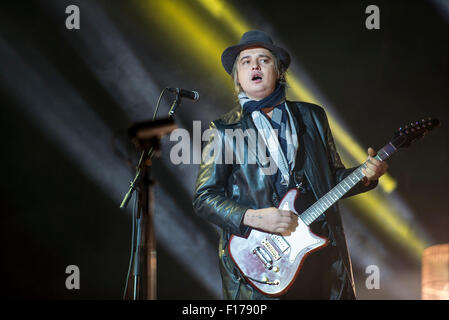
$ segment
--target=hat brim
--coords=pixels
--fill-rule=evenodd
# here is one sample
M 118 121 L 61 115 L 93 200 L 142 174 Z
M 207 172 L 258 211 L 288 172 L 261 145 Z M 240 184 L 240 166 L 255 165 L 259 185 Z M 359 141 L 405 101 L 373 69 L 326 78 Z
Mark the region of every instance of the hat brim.
M 226 48 L 221 57 L 222 64 L 227 73 L 231 75 L 233 66 L 236 58 L 240 52 L 248 48 L 260 46 L 269 50 L 281 61 L 285 69 L 289 67 L 291 59 L 289 54 L 287 51 L 280 47 L 262 42 L 255 41 L 257 42 L 252 42 L 241 44 L 236 45 Z

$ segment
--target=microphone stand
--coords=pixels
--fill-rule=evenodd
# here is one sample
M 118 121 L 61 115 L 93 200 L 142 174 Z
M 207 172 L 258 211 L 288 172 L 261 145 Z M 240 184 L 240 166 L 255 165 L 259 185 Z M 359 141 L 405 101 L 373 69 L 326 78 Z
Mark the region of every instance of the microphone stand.
M 137 228 L 137 234 L 135 238 L 133 237 L 133 246 L 134 250 L 132 254 L 133 268 L 133 283 L 132 300 L 146 299 L 156 300 L 156 279 L 157 281 L 156 270 L 157 265 L 156 256 L 156 242 L 153 221 L 153 196 L 152 187 L 154 183 L 150 176 L 150 172 L 154 155 L 160 155 L 160 138 L 169 133 L 176 128 L 174 121 L 174 114 L 181 101 L 181 98 L 178 92 L 170 110 L 168 118 L 157 120 L 148 121 L 144 122 L 136 123 L 129 128 L 128 133 L 132 141 L 138 149 L 142 149 L 138 164 L 136 167 L 136 174 L 134 178 L 130 183 L 130 187 L 120 204 L 120 208 L 125 209 L 135 190 L 137 190 L 139 202 L 137 213 L 135 217 L 133 216 L 134 222 Z M 125 296 L 129 298 L 131 295 L 129 288 L 126 288 Z M 142 269 L 147 272 L 143 274 L 141 273 Z

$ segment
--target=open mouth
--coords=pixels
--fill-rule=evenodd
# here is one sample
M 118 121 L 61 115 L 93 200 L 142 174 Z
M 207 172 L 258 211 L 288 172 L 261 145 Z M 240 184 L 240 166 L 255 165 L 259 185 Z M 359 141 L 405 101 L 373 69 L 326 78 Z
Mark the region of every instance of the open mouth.
M 258 82 L 262 81 L 262 79 L 261 75 L 257 74 L 253 75 L 251 79 L 252 81 L 257 83 Z

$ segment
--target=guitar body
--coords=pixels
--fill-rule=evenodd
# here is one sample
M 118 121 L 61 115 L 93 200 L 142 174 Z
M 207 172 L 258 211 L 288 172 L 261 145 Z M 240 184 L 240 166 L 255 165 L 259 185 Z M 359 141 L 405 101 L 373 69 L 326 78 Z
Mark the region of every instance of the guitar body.
M 253 229 L 244 237 L 233 235 L 230 237 L 229 250 L 230 256 L 246 279 L 258 290 L 262 293 L 269 296 L 278 296 L 284 294 L 294 282 L 305 259 L 311 253 L 324 247 L 328 244 L 328 240 L 311 232 L 308 226 L 299 218 L 298 225 L 294 231 L 290 233 L 278 234 L 273 234 L 259 230 Z M 290 210 L 298 215 L 294 207 L 295 199 L 299 194 L 297 190 L 292 189 L 285 196 L 279 205 L 279 209 L 284 210 Z
M 308 226 L 326 211 L 330 207 L 359 182 L 363 179 L 364 175 L 361 168 L 366 168 L 366 162 L 341 181 L 315 203 L 299 215 L 295 209 L 294 203 L 299 193 L 294 189 L 290 190 L 282 200 L 279 209 L 293 211 L 298 217 L 298 225 L 294 231 L 281 234 L 273 234 L 253 229 L 244 237 L 232 235 L 228 246 L 231 257 L 247 281 L 263 294 L 270 296 L 278 296 L 286 293 L 295 280 L 305 259 L 309 254 L 322 248 L 327 245 L 328 240 L 311 232 Z M 440 125 L 439 119 L 430 119 L 413 122 L 398 130 L 391 141 L 377 152 L 376 159 L 382 161 L 388 158 L 400 148 L 406 148 L 414 141 L 420 139 L 427 133 Z

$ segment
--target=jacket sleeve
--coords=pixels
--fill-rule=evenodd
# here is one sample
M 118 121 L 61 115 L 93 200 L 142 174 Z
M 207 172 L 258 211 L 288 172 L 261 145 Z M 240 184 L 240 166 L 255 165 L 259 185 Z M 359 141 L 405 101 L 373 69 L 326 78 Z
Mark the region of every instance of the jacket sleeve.
M 211 134 L 209 140 L 203 144 L 202 151 L 202 160 L 199 169 L 192 203 L 195 213 L 204 219 L 215 224 L 230 233 L 238 235 L 243 235 L 248 231 L 249 227 L 245 226 L 242 222 L 244 215 L 249 207 L 240 204 L 230 199 L 228 188 L 228 181 L 232 174 L 232 164 L 223 164 L 224 158 L 225 143 L 222 131 L 218 130 L 214 122 L 212 122 L 209 128 Z
M 340 157 L 337 151 L 325 111 L 322 108 L 323 112 L 323 128 L 326 146 L 327 147 L 328 159 L 331 170 L 335 178 L 336 184 L 339 183 L 356 169 L 358 168 L 358 166 L 346 169 L 341 161 Z M 367 187 L 361 181 L 356 185 L 342 197 L 345 198 L 359 194 L 373 189 L 378 185 L 378 180 L 372 181 Z

